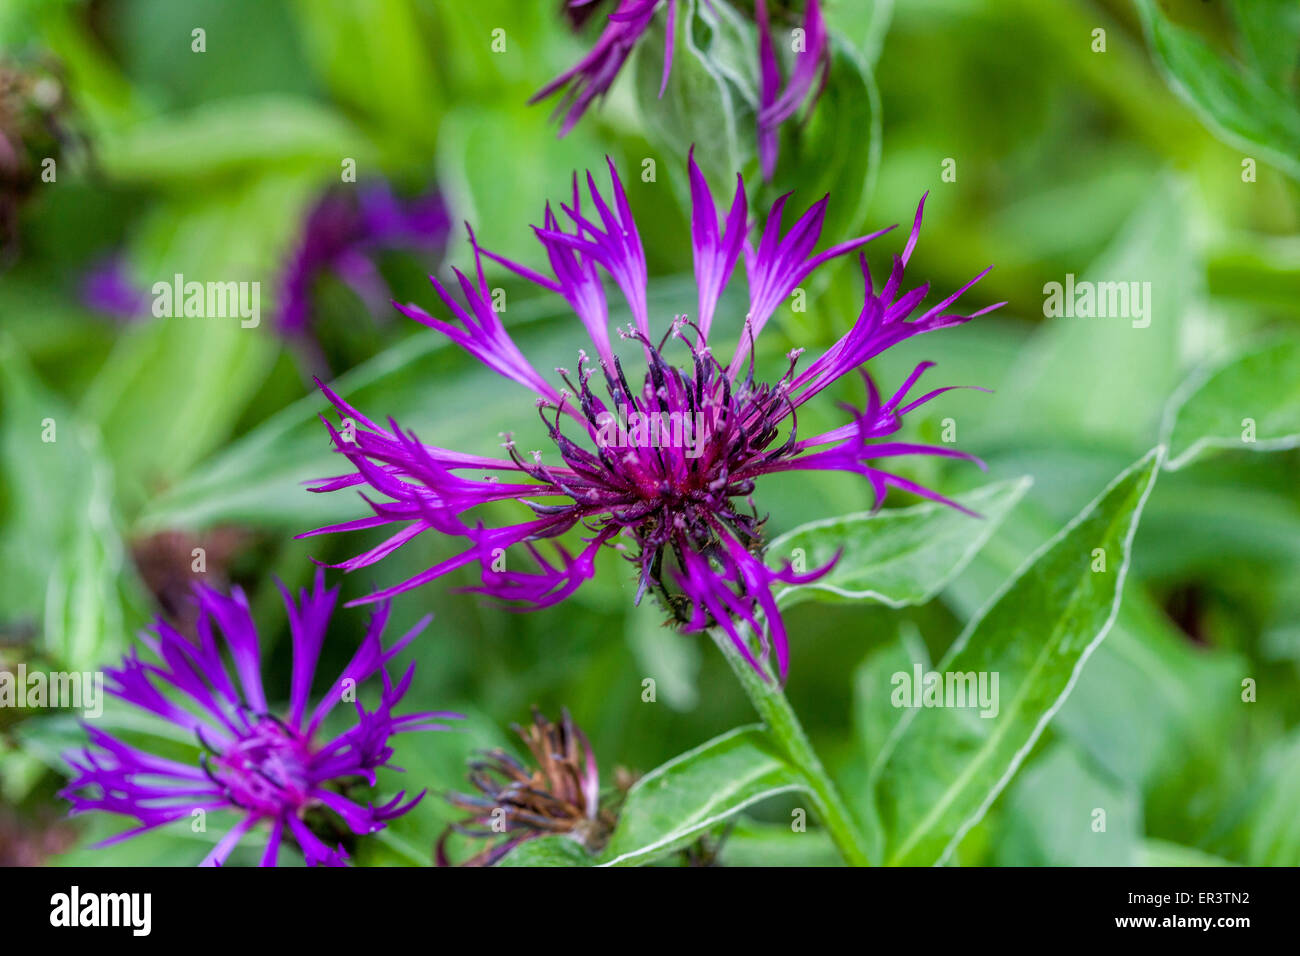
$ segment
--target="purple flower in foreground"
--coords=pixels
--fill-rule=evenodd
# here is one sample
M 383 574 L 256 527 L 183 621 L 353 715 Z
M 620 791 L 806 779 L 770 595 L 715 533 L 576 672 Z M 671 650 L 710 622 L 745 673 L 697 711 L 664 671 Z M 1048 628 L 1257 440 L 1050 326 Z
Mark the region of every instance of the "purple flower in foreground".
M 443 711 L 392 715 L 411 683 L 414 662 L 395 686 L 384 668 L 427 624 L 428 618 L 386 650 L 380 641 L 389 611 L 386 604 L 377 608 L 358 651 L 315 708 L 308 712 L 311 684 L 338 590 L 325 590 L 323 572 L 318 571 L 311 591 L 303 590 L 297 600 L 282 587 L 292 635 L 293 663 L 288 712 L 281 717 L 271 714 L 262 683 L 259 637 L 243 592 L 235 587 L 229 596 L 205 586 L 195 588 L 199 611 L 195 644 L 160 619 L 142 640 L 158 661 L 146 661 L 133 649 L 118 668 L 106 669 L 109 693 L 192 734 L 204 751 L 196 765 L 148 753 L 87 724 L 91 747 L 65 756 L 75 775 L 62 795 L 73 803 L 73 812 L 106 811 L 134 817 L 140 824 L 99 844 L 104 847 L 178 820 L 189 820 L 194 811 L 233 810 L 242 817 L 221 839 L 201 865 L 221 865 L 248 830 L 265 821 L 271 830 L 262 865 L 275 866 L 286 829 L 311 864 L 341 865 L 346 855 L 341 845 L 333 850 L 310 829 L 304 817 L 317 808 L 332 810 L 355 834 L 373 833 L 417 804 L 425 792 L 404 803 L 404 791 L 385 804 L 361 806 L 344 794 L 357 777 L 375 786 L 375 771 L 393 756 L 388 739 L 400 732 L 446 729 L 439 721 L 461 716 Z M 377 671 L 383 674 L 384 689 L 377 709 L 368 711 L 356 701 L 356 725 L 327 741 L 317 739 L 322 723 L 336 704 Z M 232 679 L 213 629 L 220 629 L 238 681 Z
M 332 273 L 349 286 L 373 312 L 381 309 L 389 298 L 389 290 L 373 259 L 379 251 L 401 249 L 419 252 L 437 252 L 444 247 L 451 223 L 442 195 L 432 191 L 406 201 L 398 197 L 387 183 L 378 182 L 356 187 L 340 187 L 326 193 L 308 215 L 299 244 L 288 259 L 281 277 L 278 329 L 287 336 L 302 335 L 308 327 L 312 285 L 322 273 Z
M 562 93 L 554 113 L 561 123 L 561 135 L 567 134 L 595 101 L 604 97 L 661 8 L 666 8 L 666 39 L 659 94 L 664 94 L 672 70 L 678 0 L 621 0 L 590 52 L 571 68 L 538 91 L 529 102 L 534 103 Z M 756 0 L 754 12 L 759 37 L 759 101 L 757 105 L 758 149 L 764 179 L 772 178 L 778 154 L 778 129 L 786 120 L 791 119 L 811 95 L 814 102 L 823 88 L 830 65 L 829 38 L 817 0 L 807 0 L 801 28 L 803 36 L 791 74 L 784 86 L 766 0 Z M 593 13 L 598 0 L 569 0 L 567 10 L 571 20 L 579 26 Z M 705 0 L 711 8 L 714 0 Z
M 777 200 L 756 245 L 750 242 L 745 193 L 741 181 L 721 228 L 712 194 L 691 157 L 692 236 L 699 305 L 694 322 L 679 314 L 658 338 L 651 337 L 646 264 L 635 222 L 612 162 L 612 206 L 587 176 L 594 213 L 582 210 L 576 176 L 571 205 L 561 205 L 574 230 L 565 229 L 548 205 L 537 233 L 553 272 L 547 276 L 483 249 L 469 231 L 478 277 L 455 272 L 467 309 L 435 277 L 430 280 L 458 325 L 411 306 L 398 306 L 403 313 L 447 336 L 491 369 L 535 393 L 538 412 L 564 464 L 543 464 L 541 451 L 524 454 L 507 440 L 508 459 L 481 457 L 424 445 L 390 419 L 388 429 L 370 420 L 324 385 L 325 394 L 349 423 L 346 435 L 325 424 L 356 472 L 315 484 L 319 493 L 368 484 L 383 500 L 366 499 L 374 515 L 306 533 L 313 534 L 404 525 L 383 543 L 338 566 L 351 570 L 373 564 L 428 529 L 468 540 L 465 550 L 401 583 L 361 600 L 378 600 L 422 585 L 477 560 L 483 572 L 479 591 L 527 608 L 548 607 L 566 598 L 594 573 L 595 556 L 605 544 L 623 549 L 638 571 L 637 601 L 652 589 L 686 632 L 720 624 L 755 668 L 744 626 L 763 636 L 761 654 L 774 647 L 783 679 L 788 666 L 787 640 L 772 588 L 815 580 L 831 566 L 800 574 L 789 565 L 772 569 L 761 558 L 763 522 L 748 499 L 762 475 L 791 471 L 847 471 L 867 479 L 879 508 L 890 486 L 960 507 L 942 496 L 871 463 L 878 459 L 917 454 L 970 458 L 949 448 L 888 440 L 900 427 L 903 416 L 947 389 L 906 397 L 930 363 L 920 364 L 896 393 L 883 399 L 863 371 L 868 403 L 839 428 L 807 438 L 797 433 L 797 409 L 892 344 L 923 332 L 959 324 L 972 317 L 945 312 L 978 278 L 911 321 L 929 286 L 902 292 L 903 270 L 919 236 L 920 208 L 908 243 L 878 293 L 861 257 L 866 289 L 862 311 L 848 332 L 802 371 L 796 371 L 802 348 L 789 353 L 786 373 L 772 385 L 754 380 L 753 343 L 780 303 L 821 264 L 855 250 L 887 229 L 815 253 L 829 197 L 817 202 L 782 236 L 779 226 L 788 195 Z M 596 355 L 579 350 L 576 371 L 556 370 L 567 388 L 559 391 L 526 360 L 495 313 L 481 263 L 484 256 L 566 299 L 586 328 Z M 727 365 L 718 362 L 709 336 L 720 296 L 742 252 L 749 293 L 748 313 L 738 347 Z M 636 386 L 611 346 L 602 270 L 618 285 L 635 321 L 619 334 L 637 343 L 648 370 Z M 530 520 L 495 528 L 461 519 L 474 506 L 521 499 L 533 512 Z M 538 566 L 532 571 L 500 570 L 497 558 L 517 543 L 527 548 Z M 552 557 L 542 551 L 545 542 L 580 526 L 589 533 L 576 556 L 554 542 Z M 670 342 L 689 357 L 683 368 L 673 366 L 663 355 Z

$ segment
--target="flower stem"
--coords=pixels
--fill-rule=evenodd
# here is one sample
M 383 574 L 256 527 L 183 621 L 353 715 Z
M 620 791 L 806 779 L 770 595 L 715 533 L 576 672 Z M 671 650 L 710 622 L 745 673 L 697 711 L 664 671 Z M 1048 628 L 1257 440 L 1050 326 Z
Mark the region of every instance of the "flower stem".
M 709 632 L 770 733 L 790 761 L 806 777 L 815 807 L 832 840 L 847 863 L 856 866 L 869 866 L 870 862 L 864 840 L 849 811 L 811 745 L 779 683 L 771 674 L 766 682 L 745 659 L 724 631 L 715 627 Z

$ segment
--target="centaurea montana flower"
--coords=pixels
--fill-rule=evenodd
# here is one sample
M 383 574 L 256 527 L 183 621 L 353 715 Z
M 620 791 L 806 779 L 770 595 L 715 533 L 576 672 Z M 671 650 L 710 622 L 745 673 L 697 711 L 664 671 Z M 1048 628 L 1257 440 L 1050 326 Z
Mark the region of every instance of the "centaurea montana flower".
M 346 854 L 341 844 L 334 850 L 312 831 L 305 817 L 317 808 L 333 811 L 354 834 L 371 834 L 417 805 L 425 791 L 406 801 L 404 790 L 384 804 L 363 806 L 346 796 L 346 788 L 360 778 L 375 787 L 375 769 L 386 766 L 393 753 L 388 740 L 399 732 L 447 729 L 441 721 L 462 716 L 450 712 L 391 713 L 407 692 L 414 674 L 414 661 L 395 685 L 384 667 L 426 627 L 428 618 L 386 649 L 380 640 L 388 615 L 388 605 L 378 607 L 354 656 L 316 706 L 308 711 L 311 684 L 339 590 L 325 589 L 323 571 L 318 571 L 311 591 L 304 589 L 297 600 L 282 586 L 294 646 L 289 706 L 282 717 L 271 712 L 262 682 L 259 636 L 242 589 L 234 588 L 228 596 L 204 585 L 195 588 L 199 609 L 196 643 L 189 640 L 161 619 L 141 639 L 157 661 L 144 660 L 134 648 L 117 668 L 106 668 L 107 692 L 190 733 L 203 750 L 196 765 L 151 754 L 87 723 L 90 747 L 65 756 L 75 774 L 62 795 L 73 804 L 72 814 L 99 810 L 134 817 L 140 824 L 99 844 L 107 846 L 176 821 L 189 820 L 195 811 L 233 810 L 242 817 L 218 842 L 201 865 L 221 865 L 244 836 L 259 823 L 269 823 L 269 840 L 260 865 L 275 866 L 286 830 L 311 864 L 342 865 Z M 322 723 L 340 700 L 377 671 L 383 674 L 384 688 L 375 711 L 356 701 L 356 724 L 329 740 L 319 740 Z M 232 680 L 215 633 L 220 630 L 238 682 Z
M 603 98 L 661 9 L 665 10 L 666 39 L 659 94 L 662 98 L 672 71 L 679 0 L 619 0 L 617 8 L 607 16 L 609 21 L 586 56 L 536 93 L 530 101 L 534 103 L 562 93 L 554 114 L 561 122 L 561 135 L 567 134 L 595 101 Z M 756 0 L 753 13 L 757 27 L 759 47 L 759 99 L 756 105 L 757 145 L 763 177 L 771 180 L 778 156 L 778 129 L 811 98 L 814 104 L 826 82 L 831 59 L 829 38 L 818 0 L 807 0 L 802 23 L 803 41 L 788 79 L 783 81 L 766 0 Z M 598 0 L 569 0 L 567 8 L 576 26 L 586 20 Z M 703 0 L 711 7 L 726 0 Z
M 960 508 L 955 502 L 873 464 L 873 460 L 915 454 L 971 458 L 955 449 L 890 440 L 907 413 L 949 389 L 940 388 L 909 401 L 907 394 L 931 363 L 921 363 L 893 396 L 883 400 L 864 371 L 869 402 L 841 427 L 808 438 L 797 434 L 797 409 L 889 346 L 923 332 L 959 324 L 996 306 L 965 316 L 946 311 L 980 276 L 910 322 L 929 285 L 902 292 L 903 271 L 919 237 L 922 203 L 905 249 L 878 293 L 860 255 L 866 289 L 862 310 L 852 328 L 803 371 L 795 370 L 802 350 L 791 351 L 787 372 L 773 385 L 754 380 L 753 343 L 781 302 L 820 265 L 857 249 L 888 229 L 815 252 L 830 197 L 816 203 L 782 236 L 780 223 L 788 195 L 777 200 L 755 246 L 748 238 L 751 223 L 741 180 L 721 228 L 712 194 L 692 155 L 689 166 L 693 208 L 691 233 L 699 304 L 694 322 L 678 315 L 659 339 L 652 338 L 647 302 L 647 268 L 635 221 L 611 161 L 612 205 L 586 176 L 595 215 L 582 210 L 576 176 L 571 205 L 561 205 L 574 231 L 564 229 L 549 205 L 536 232 L 550 262 L 548 276 L 483 249 L 469 230 L 477 277 L 454 270 L 466 307 L 433 276 L 431 282 L 457 322 L 436 318 L 414 305 L 397 306 L 403 313 L 447 336 L 491 369 L 534 393 L 542 420 L 564 464 L 544 465 L 540 451 L 524 456 L 507 440 L 508 459 L 480 457 L 422 444 L 391 419 L 385 429 L 322 384 L 323 391 L 349 425 L 346 437 L 326 421 L 337 448 L 356 471 L 315 484 L 318 493 L 367 485 L 385 500 L 364 497 L 374 513 L 369 517 L 317 529 L 304 535 L 405 525 L 386 541 L 338 566 L 350 570 L 372 565 L 428 529 L 467 539 L 469 547 L 407 580 L 360 600 L 380 600 L 425 584 L 478 560 L 482 585 L 470 588 L 528 609 L 555 605 L 593 576 L 596 554 L 607 544 L 625 551 L 638 570 L 637 602 L 651 589 L 687 633 L 719 624 L 752 666 L 764 673 L 749 647 L 746 625 L 760 636 L 763 657 L 774 647 L 782 680 L 788 668 L 787 638 L 772 589 L 816 580 L 832 565 L 801 574 L 790 565 L 772 568 L 762 560 L 763 524 L 748 499 L 762 475 L 792 471 L 847 471 L 868 479 L 878 508 L 891 486 Z M 565 299 L 585 326 L 596 355 L 579 350 L 576 376 L 557 369 L 567 388 L 559 391 L 527 361 L 496 314 L 482 266 L 484 256 Z M 750 304 L 738 348 L 726 366 L 715 358 L 710 336 L 720 296 L 743 252 Z M 611 345 L 602 271 L 614 280 L 635 319 L 622 335 L 639 343 L 648 371 L 635 388 Z M 478 504 L 521 499 L 534 512 L 531 520 L 495 528 L 461 518 Z M 494 570 L 497 556 L 522 543 L 538 564 L 534 571 Z M 590 534 L 576 556 L 555 542 L 553 559 L 543 553 L 543 543 L 580 526 Z M 611 442 L 612 424 L 625 408 L 639 420 L 628 441 Z M 690 365 L 676 369 L 662 355 L 670 339 L 689 351 Z M 704 421 L 703 434 L 678 433 L 694 442 L 673 441 L 672 422 Z M 593 379 L 607 389 L 609 404 L 594 392 Z

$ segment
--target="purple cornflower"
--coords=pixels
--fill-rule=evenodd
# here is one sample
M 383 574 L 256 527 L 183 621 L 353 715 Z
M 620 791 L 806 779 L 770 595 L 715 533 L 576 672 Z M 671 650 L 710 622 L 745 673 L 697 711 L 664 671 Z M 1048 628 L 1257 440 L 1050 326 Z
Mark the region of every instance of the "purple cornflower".
M 651 589 L 686 632 L 718 624 L 757 669 L 743 631 L 746 624 L 770 647 L 759 618 L 765 616 L 783 680 L 789 663 L 786 636 L 772 587 L 814 581 L 832 565 L 804 573 L 766 566 L 761 556 L 763 522 L 748 499 L 762 475 L 787 471 L 848 471 L 868 479 L 878 508 L 891 486 L 960 508 L 945 497 L 869 463 L 876 459 L 915 454 L 970 458 L 949 448 L 886 440 L 901 427 L 902 416 L 948 389 L 937 389 L 910 401 L 906 396 L 930 363 L 921 363 L 893 396 L 883 400 L 864 370 L 868 404 L 841 427 L 809 438 L 798 435 L 796 409 L 894 343 L 923 332 L 958 324 L 997 306 L 966 316 L 944 312 L 983 274 L 912 321 L 906 321 L 928 293 L 928 285 L 902 292 L 903 271 L 919 236 L 921 206 L 904 250 L 878 294 L 860 256 L 866 289 L 862 311 L 846 334 L 801 372 L 795 370 L 803 349 L 793 350 L 785 374 L 772 385 L 754 380 L 753 343 L 780 303 L 821 264 L 857 249 L 888 229 L 815 252 L 829 197 L 814 204 L 783 236 L 779 227 L 788 195 L 777 199 L 756 246 L 750 241 L 745 192 L 741 179 L 722 228 L 708 185 L 691 156 L 692 231 L 699 308 L 694 322 L 679 314 L 659 339 L 652 338 L 647 305 L 647 269 L 636 224 L 611 161 L 612 206 L 586 176 L 595 215 L 582 210 L 576 176 L 571 205 L 560 205 L 574 231 L 564 228 L 548 204 L 537 233 L 553 272 L 547 276 L 485 250 L 469 230 L 478 278 L 454 271 L 468 310 L 435 277 L 430 280 L 458 325 L 407 305 L 400 311 L 447 336 L 491 369 L 530 390 L 563 465 L 544 465 L 540 451 L 522 455 L 508 437 L 508 459 L 481 457 L 424 445 L 390 419 L 387 429 L 370 420 L 322 384 L 325 394 L 351 426 L 347 437 L 325 424 L 356 472 L 316 483 L 319 493 L 367 484 L 385 500 L 365 499 L 375 514 L 302 535 L 403 525 L 390 539 L 338 566 L 350 570 L 373 564 L 429 528 L 468 540 L 465 550 L 403 582 L 360 600 L 379 600 L 417 587 L 477 560 L 483 583 L 470 589 L 536 609 L 560 602 L 592 576 L 595 556 L 605 544 L 623 549 L 638 571 L 637 601 Z M 495 313 L 481 263 L 484 256 L 567 300 L 586 328 L 596 355 L 579 349 L 576 374 L 556 369 L 566 388 L 559 391 L 526 360 Z M 750 304 L 738 347 L 726 366 L 715 358 L 709 335 L 719 298 L 743 252 Z M 602 269 L 625 297 L 635 322 L 619 334 L 638 343 L 648 370 L 635 388 L 611 346 Z M 494 528 L 461 520 L 476 505 L 519 498 L 534 512 L 531 520 Z M 498 557 L 515 544 L 524 544 L 538 565 L 534 571 L 494 570 Z M 590 534 L 576 556 L 557 543 L 551 560 L 541 544 L 580 526 Z M 684 368 L 673 367 L 662 355 L 671 340 L 690 356 Z
M 378 607 L 357 652 L 314 709 L 308 712 L 309 692 L 338 589 L 325 590 L 323 571 L 318 571 L 311 591 L 303 590 L 297 600 L 281 585 L 292 633 L 293 661 L 289 707 L 283 717 L 271 713 L 262 683 L 259 638 L 245 595 L 237 586 L 228 596 L 210 587 L 196 586 L 198 643 L 189 640 L 161 619 L 141 639 L 158 661 L 146 661 L 133 649 L 118 668 L 106 669 L 109 693 L 192 734 L 203 750 L 196 765 L 147 753 L 87 724 L 91 747 L 64 757 L 76 773 L 62 795 L 73 803 L 72 814 L 102 810 L 134 817 L 140 824 L 99 844 L 104 847 L 203 811 L 233 810 L 243 816 L 201 863 L 221 866 L 242 837 L 257 824 L 267 821 L 271 832 L 261 865 L 275 866 L 286 829 L 311 864 L 343 865 L 344 847 L 331 848 L 309 828 L 304 816 L 317 808 L 332 810 L 354 834 L 373 833 L 417 804 L 425 792 L 404 803 L 404 791 L 385 804 L 360 806 L 345 794 L 356 777 L 376 785 L 375 771 L 392 757 L 389 737 L 406 731 L 447 729 L 437 721 L 461 717 L 448 711 L 392 715 L 411 684 L 414 661 L 395 686 L 384 668 L 428 624 L 428 617 L 386 650 L 381 643 L 389 606 Z M 377 671 L 383 674 L 384 689 L 377 709 L 368 712 L 356 701 L 356 725 L 327 741 L 317 739 L 321 725 L 336 704 Z M 233 681 L 213 630 L 220 629 L 239 683 Z
M 308 214 L 300 241 L 287 260 L 281 277 L 278 331 L 290 337 L 307 331 L 313 282 L 323 273 L 332 273 L 349 286 L 372 311 L 379 311 L 391 294 L 373 259 L 382 250 L 403 249 L 419 252 L 438 252 L 444 247 L 451 224 L 445 203 L 438 192 L 430 192 L 405 201 L 397 196 L 386 182 L 375 182 L 356 187 L 339 187 L 326 193 Z
M 621 0 L 590 52 L 569 70 L 554 79 L 531 98 L 533 104 L 563 91 L 555 112 L 561 123 L 561 135 L 567 134 L 595 101 L 604 97 L 659 10 L 666 7 L 666 40 L 659 95 L 665 92 L 672 68 L 678 0 Z M 759 37 L 759 102 L 757 106 L 757 145 L 763 177 L 770 180 L 777 164 L 779 126 L 792 117 L 811 96 L 814 103 L 824 86 L 830 65 L 829 39 L 818 0 L 807 1 L 802 24 L 803 42 L 787 82 L 783 83 L 766 0 L 756 0 L 754 12 Z M 569 0 L 567 7 L 571 20 L 578 26 L 590 16 L 598 0 Z

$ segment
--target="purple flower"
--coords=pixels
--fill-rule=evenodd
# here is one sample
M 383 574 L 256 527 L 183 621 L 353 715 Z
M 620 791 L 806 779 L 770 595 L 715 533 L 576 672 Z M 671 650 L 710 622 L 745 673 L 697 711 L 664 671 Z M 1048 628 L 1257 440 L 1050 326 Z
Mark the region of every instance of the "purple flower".
M 282 272 L 278 329 L 284 336 L 302 335 L 308 327 L 312 285 L 322 273 L 332 273 L 348 285 L 375 312 L 390 298 L 389 290 L 373 259 L 382 250 L 403 249 L 419 252 L 437 252 L 444 247 L 451 223 L 441 194 L 433 191 L 406 201 L 399 198 L 387 183 L 378 182 L 356 187 L 340 187 L 326 193 L 308 215 L 299 244 L 289 257 Z
M 800 574 L 789 565 L 774 569 L 762 561 L 763 523 L 748 499 L 763 475 L 789 471 L 847 471 L 867 479 L 879 508 L 890 486 L 959 507 L 942 496 L 875 465 L 876 460 L 918 454 L 970 458 L 954 449 L 890 440 L 906 414 L 947 389 L 906 397 L 930 363 L 920 364 L 896 393 L 883 399 L 864 371 L 868 403 L 839 428 L 807 438 L 797 432 L 797 409 L 889 346 L 911 336 L 965 322 L 972 317 L 947 311 L 972 282 L 912 320 L 929 287 L 902 291 L 903 270 L 920 233 L 920 207 L 908 242 L 879 293 L 860 258 L 866 289 L 862 310 L 849 331 L 801 372 L 796 368 L 803 349 L 790 352 L 787 372 L 773 384 L 755 381 L 753 343 L 780 303 L 821 264 L 857 249 L 888 229 L 816 252 L 829 196 L 816 203 L 783 235 L 780 220 L 789 195 L 778 198 L 755 246 L 740 177 L 728 215 L 720 225 L 713 197 L 692 156 L 692 241 L 699 297 L 695 321 L 679 314 L 656 339 L 648 316 L 646 265 L 635 222 L 612 163 L 612 204 L 587 175 L 593 210 L 582 210 L 576 176 L 570 205 L 560 205 L 573 230 L 564 227 L 548 204 L 536 234 L 551 264 L 549 276 L 484 250 L 470 231 L 477 278 L 455 271 L 465 305 L 431 276 L 452 320 L 437 318 L 414 306 L 397 306 L 403 313 L 447 336 L 494 371 L 531 391 L 562 464 L 544 464 L 541 452 L 522 453 L 507 439 L 508 459 L 479 457 L 423 444 L 393 421 L 379 426 L 322 384 L 323 391 L 349 425 L 347 436 L 325 423 L 356 472 L 318 482 L 312 490 L 323 492 L 365 485 L 378 495 L 365 498 L 374 515 L 306 534 L 402 526 L 384 542 L 338 566 L 350 570 L 373 564 L 428 529 L 466 539 L 465 550 L 396 585 L 361 600 L 378 600 L 418 587 L 477 560 L 483 576 L 475 590 L 531 609 L 561 602 L 593 574 L 596 555 L 606 544 L 622 550 L 637 569 L 637 601 L 651 589 L 685 631 L 720 625 L 754 666 L 744 628 L 763 636 L 761 654 L 774 647 L 783 679 L 789 663 L 786 636 L 772 588 L 818 579 L 831 565 Z M 526 360 L 494 311 L 481 263 L 484 256 L 566 299 L 586 328 L 595 356 L 579 349 L 576 374 L 558 368 L 565 389 L 557 389 Z M 725 366 L 716 359 L 710 333 L 720 296 L 743 253 L 750 307 L 736 352 Z M 638 343 L 648 371 L 636 386 L 611 346 L 602 271 L 614 280 L 635 319 L 620 335 Z M 533 512 L 527 521 L 495 528 L 465 518 L 477 504 L 521 499 Z M 502 569 L 498 559 L 515 544 L 526 548 L 537 566 L 531 570 Z M 576 555 L 550 540 L 580 527 L 588 534 Z M 671 342 L 689 361 L 674 367 L 663 355 Z
M 373 833 L 417 804 L 425 792 L 404 803 L 405 791 L 384 804 L 360 806 L 338 789 L 359 777 L 374 787 L 376 768 L 387 766 L 393 752 L 388 741 L 397 732 L 446 729 L 439 721 L 461 716 L 443 711 L 392 715 L 411 684 L 414 661 L 395 686 L 384 667 L 428 624 L 428 617 L 386 650 L 380 640 L 389 612 L 386 604 L 377 608 L 360 647 L 318 704 L 308 712 L 311 685 L 338 590 L 325 590 L 323 571 L 318 571 L 311 591 L 303 590 L 297 600 L 281 586 L 292 633 L 293 663 L 288 711 L 281 717 L 271 713 L 262 682 L 259 637 L 244 593 L 237 587 L 227 596 L 207 586 L 195 587 L 199 611 L 196 644 L 159 619 L 142 640 L 156 660 L 145 660 L 133 649 L 118 668 L 106 669 L 109 693 L 192 734 L 203 750 L 196 765 L 149 753 L 86 724 L 91 747 L 64 757 L 76 773 L 62 795 L 73 803 L 72 814 L 100 810 L 134 817 L 140 824 L 99 844 L 104 847 L 175 821 L 190 820 L 195 811 L 235 810 L 242 818 L 217 844 L 201 865 L 222 865 L 241 838 L 258 823 L 267 822 L 271 833 L 261 865 L 275 866 L 286 830 L 311 864 L 343 865 L 344 847 L 331 848 L 307 826 L 305 815 L 320 808 L 333 811 L 354 834 Z M 377 709 L 368 712 L 357 700 L 355 725 L 331 739 L 321 741 L 319 731 L 332 707 L 378 670 L 385 686 Z M 214 631 L 220 630 L 238 682 L 228 669 Z
M 562 92 L 555 114 L 561 123 L 561 135 L 567 134 L 592 104 L 606 94 L 660 8 L 666 8 L 666 40 L 659 95 L 664 94 L 672 68 L 678 0 L 621 0 L 590 52 L 580 62 L 538 91 L 529 101 L 534 103 Z M 812 97 L 814 103 L 824 86 L 830 65 L 829 39 L 817 0 L 807 0 L 802 24 L 803 40 L 788 82 L 783 83 L 766 0 L 756 0 L 754 14 L 758 28 L 760 93 L 757 115 L 758 152 L 764 179 L 772 179 L 778 152 L 778 128 Z M 597 0 L 569 0 L 567 11 L 577 26 L 593 13 Z
M 120 251 L 98 261 L 83 274 L 80 292 L 81 302 L 91 309 L 111 317 L 123 320 L 132 320 L 148 314 L 149 294 L 134 282 L 129 273 L 126 258 Z

